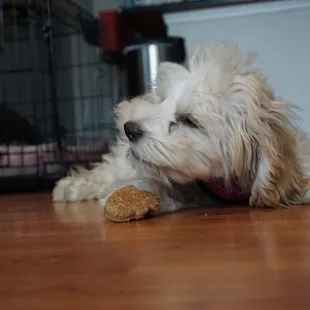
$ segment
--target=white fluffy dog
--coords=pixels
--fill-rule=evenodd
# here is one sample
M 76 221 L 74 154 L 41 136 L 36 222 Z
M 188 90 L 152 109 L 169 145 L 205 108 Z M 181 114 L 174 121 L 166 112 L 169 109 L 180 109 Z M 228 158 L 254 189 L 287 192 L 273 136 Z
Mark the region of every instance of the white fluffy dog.
M 129 184 L 152 191 L 159 195 L 163 201 L 160 212 L 171 212 L 191 205 L 204 204 L 209 201 L 207 195 L 196 185 L 195 180 L 214 179 L 223 180 L 228 189 L 232 181 L 250 193 L 250 205 L 255 206 L 286 206 L 310 202 L 309 180 L 310 166 L 310 141 L 308 135 L 302 132 L 295 123 L 294 106 L 288 102 L 278 99 L 262 74 L 255 70 L 249 68 L 254 58 L 253 54 L 241 55 L 235 45 L 222 43 L 217 45 L 199 47 L 191 58 L 188 70 L 179 65 L 167 62 L 160 65 L 155 87 L 150 93 L 119 104 L 116 109 L 116 124 L 119 131 L 118 141 L 109 154 L 103 157 L 103 162 L 90 171 L 80 170 L 59 181 L 54 189 L 53 196 L 54 201 L 77 201 L 97 198 L 103 206 L 107 196 L 116 189 Z

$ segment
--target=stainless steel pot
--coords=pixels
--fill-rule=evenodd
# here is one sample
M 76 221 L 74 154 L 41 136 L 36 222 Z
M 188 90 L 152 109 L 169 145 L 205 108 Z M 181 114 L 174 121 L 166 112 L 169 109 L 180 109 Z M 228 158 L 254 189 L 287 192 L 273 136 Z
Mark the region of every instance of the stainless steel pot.
M 168 61 L 175 62 L 180 64 L 184 63 L 186 57 L 184 39 L 177 37 L 169 37 L 161 40 L 153 40 L 143 41 L 126 47 L 123 52 L 123 66 L 125 90 L 125 96 L 131 98 L 149 91 L 152 86 L 157 73 L 158 67 L 161 62 Z

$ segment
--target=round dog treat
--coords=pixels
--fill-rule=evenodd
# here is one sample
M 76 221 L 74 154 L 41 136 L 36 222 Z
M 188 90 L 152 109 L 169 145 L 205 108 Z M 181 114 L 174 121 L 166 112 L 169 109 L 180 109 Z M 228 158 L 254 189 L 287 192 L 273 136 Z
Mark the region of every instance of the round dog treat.
M 104 213 L 107 218 L 115 222 L 126 222 L 132 220 L 136 220 L 143 219 L 149 211 L 153 211 L 158 209 L 160 204 L 159 198 L 154 194 L 148 191 L 144 190 L 140 190 L 133 186 L 127 186 L 114 192 L 107 200 L 104 209 Z

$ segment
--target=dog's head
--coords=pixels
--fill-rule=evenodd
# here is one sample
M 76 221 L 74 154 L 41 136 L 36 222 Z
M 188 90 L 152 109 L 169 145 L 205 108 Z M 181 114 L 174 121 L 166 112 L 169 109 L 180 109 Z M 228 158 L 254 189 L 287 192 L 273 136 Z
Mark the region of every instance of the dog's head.
M 234 177 L 242 186 L 251 187 L 251 203 L 258 205 L 276 205 L 289 202 L 302 192 L 305 184 L 296 156 L 296 136 L 297 130 L 294 121 L 293 105 L 277 99 L 263 75 L 249 67 L 254 58 L 254 54 L 241 55 L 235 46 L 222 43 L 216 46 L 199 47 L 191 58 L 188 70 L 176 64 L 168 63 L 161 63 L 154 89 L 152 93 L 119 104 L 116 110 L 117 124 L 123 138 L 130 140 L 130 149 L 128 155 L 133 165 L 149 176 L 160 179 L 162 183 L 191 181 L 196 179 L 219 178 L 229 181 Z

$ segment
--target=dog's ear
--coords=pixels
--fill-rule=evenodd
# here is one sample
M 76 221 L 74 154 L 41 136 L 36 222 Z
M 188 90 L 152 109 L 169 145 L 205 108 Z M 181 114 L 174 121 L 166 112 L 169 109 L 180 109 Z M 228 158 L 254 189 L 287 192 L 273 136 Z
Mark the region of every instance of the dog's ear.
M 274 100 L 270 102 L 270 109 L 263 115 L 259 125 L 254 123 L 255 130 L 256 158 L 256 171 L 251 193 L 250 204 L 256 206 L 265 206 L 274 207 L 284 205 L 288 205 L 296 203 L 305 192 L 308 182 L 304 177 L 302 171 L 297 154 L 297 147 L 296 142 L 297 130 L 292 123 L 291 119 L 285 115 L 285 111 L 281 111 L 281 107 L 285 109 L 285 104 Z
M 263 75 L 257 71 L 248 69 L 234 76 L 231 84 L 226 93 L 227 103 L 227 111 L 231 112 L 229 121 L 232 125 L 231 132 L 231 147 L 232 171 L 239 179 L 247 184 L 247 179 L 252 181 L 250 204 L 254 206 L 266 206 L 273 207 L 293 204 L 299 201 L 307 188 L 308 182 L 304 177 L 297 152 L 297 137 L 300 130 L 296 124 L 295 106 L 288 102 L 276 98 L 274 92 Z
M 170 62 L 163 62 L 159 66 L 155 84 L 155 93 L 163 100 L 170 96 L 174 96 L 174 94 L 179 94 L 181 85 L 184 85 L 189 75 L 189 71 L 182 66 L 178 64 Z

